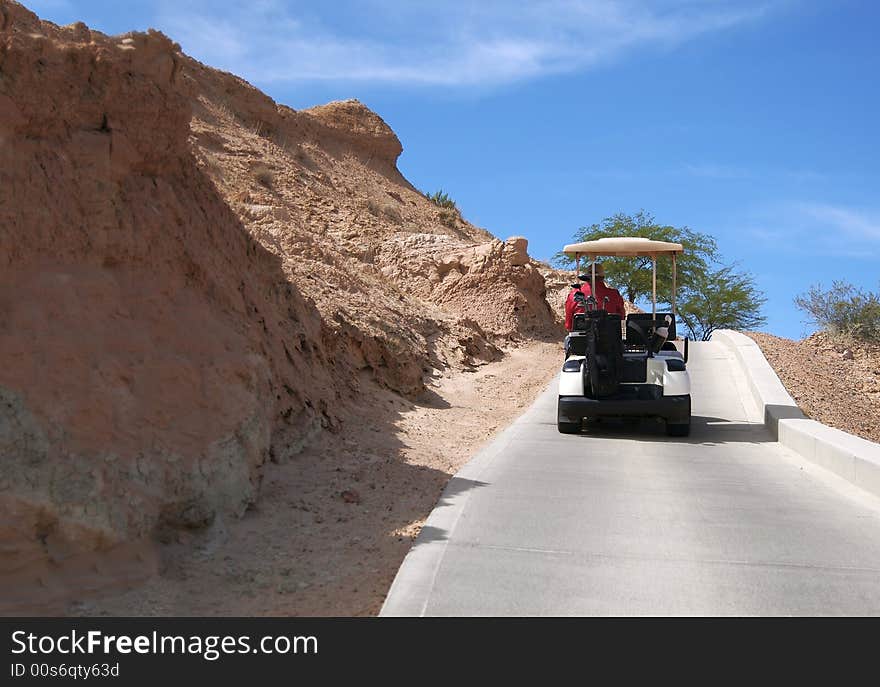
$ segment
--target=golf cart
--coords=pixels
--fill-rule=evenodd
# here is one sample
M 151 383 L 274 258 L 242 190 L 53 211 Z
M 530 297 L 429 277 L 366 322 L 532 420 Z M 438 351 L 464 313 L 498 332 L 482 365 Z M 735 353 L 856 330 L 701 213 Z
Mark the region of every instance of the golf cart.
M 683 251 L 683 245 L 640 238 L 604 238 L 598 240 L 566 245 L 562 252 L 576 260 L 576 274 L 580 273 L 581 257 L 592 261 L 592 284 L 595 284 L 595 260 L 602 256 L 650 257 L 652 261 L 652 313 L 631 313 L 622 321 L 619 315 L 607 313 L 594 297 L 576 293 L 575 300 L 579 307 L 573 317 L 572 330 L 567 338 L 566 357 L 560 372 L 557 420 L 560 433 L 579 433 L 585 420 L 589 422 L 605 417 L 658 417 L 665 420 L 667 434 L 671 436 L 687 436 L 690 430 L 691 410 L 689 376 L 687 370 L 688 344 L 685 338 L 679 351 L 675 328 L 676 256 Z M 657 257 L 670 255 L 673 275 L 671 312 L 657 313 Z

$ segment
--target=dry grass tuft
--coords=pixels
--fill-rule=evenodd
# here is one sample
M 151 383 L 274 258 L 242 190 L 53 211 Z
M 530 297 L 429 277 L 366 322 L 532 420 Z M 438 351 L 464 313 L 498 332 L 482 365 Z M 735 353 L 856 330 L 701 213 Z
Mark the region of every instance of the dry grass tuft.
M 274 173 L 266 164 L 259 164 L 253 167 L 252 172 L 255 180 L 261 185 L 267 188 L 271 188 L 274 182 Z
M 440 222 L 445 226 L 452 228 L 457 228 L 460 220 L 460 215 L 457 210 L 447 209 L 441 209 L 438 214 Z

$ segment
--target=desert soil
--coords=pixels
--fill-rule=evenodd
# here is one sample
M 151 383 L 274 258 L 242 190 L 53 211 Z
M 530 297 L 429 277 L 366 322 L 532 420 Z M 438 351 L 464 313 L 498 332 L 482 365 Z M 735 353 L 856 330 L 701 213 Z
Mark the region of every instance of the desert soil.
M 875 442 L 880 442 L 880 345 L 843 337 L 833 337 L 824 333 L 818 333 L 799 341 L 787 339 L 763 333 L 747 332 L 757 343 L 784 385 L 806 415 L 820 422 Z
M 174 540 L 162 546 L 162 574 L 139 587 L 100 598 L 73 602 L 66 612 L 73 615 L 143 616 L 148 615 L 214 616 L 223 615 L 377 615 L 397 570 L 450 477 L 487 441 L 526 409 L 554 375 L 561 354 L 558 342 L 532 342 L 508 349 L 501 360 L 466 371 L 449 371 L 431 381 L 428 391 L 412 403 L 371 383 L 365 384 L 363 420 L 341 435 L 328 434 L 315 446 L 284 465 L 271 465 L 258 503 L 239 520 L 218 520 L 208 531 L 188 536 L 183 532 L 173 532 Z
M 338 611 L 372 609 L 373 581 L 324 554 L 335 547 L 383 548 L 384 525 L 407 532 L 431 508 L 439 488 L 483 431 L 452 409 L 431 406 L 455 397 L 452 378 L 483 380 L 483 368 L 516 342 L 560 340 L 559 314 L 547 300 L 547 283 L 515 226 L 502 227 L 506 240 L 468 222 L 457 209 L 437 207 L 396 168 L 403 144 L 378 114 L 354 99 L 297 111 L 276 102 L 243 80 L 188 58 L 173 40 L 155 31 L 108 36 L 79 23 L 62 27 L 43 21 L 18 2 L 0 1 L 0 395 L 0 614 L 44 613 L 156 574 L 153 539 L 166 542 L 161 585 L 178 575 L 163 612 L 177 614 L 219 601 L 213 612 L 248 612 L 250 606 L 209 596 L 205 584 L 228 575 L 242 577 L 240 596 L 272 589 L 328 589 L 335 599 L 338 584 L 357 586 L 366 602 L 339 604 Z M 298 596 L 292 612 L 334 612 L 327 603 L 310 606 Z M 183 562 L 188 543 L 207 561 L 204 568 Z M 289 572 L 264 578 L 277 556 Z M 515 382 L 508 379 L 493 397 L 510 395 Z M 384 549 L 360 561 L 386 560 Z M 206 593 L 204 605 L 184 597 Z M 284 609 L 267 601 L 264 612 Z

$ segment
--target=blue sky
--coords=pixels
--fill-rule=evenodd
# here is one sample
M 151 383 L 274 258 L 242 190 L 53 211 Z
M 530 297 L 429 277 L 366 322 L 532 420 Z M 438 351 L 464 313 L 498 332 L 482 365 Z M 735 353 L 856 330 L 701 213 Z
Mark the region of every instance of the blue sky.
M 165 31 L 196 59 L 242 76 L 280 102 L 299 109 L 334 99 L 357 97 L 383 116 L 405 145 L 399 168 L 420 189 L 449 191 L 468 219 L 501 237 L 526 235 L 532 256 L 547 259 L 579 228 L 619 211 L 649 210 L 658 221 L 713 234 L 727 262 L 736 261 L 754 273 L 767 297 L 767 331 L 796 339 L 809 330 L 791 300 L 814 283 L 845 279 L 868 289 L 880 288 L 880 4 L 869 0 L 738 0 L 666 0 L 433 3 L 397 0 L 310 2 L 259 0 L 248 2 L 177 1 L 33 0 L 24 3 L 43 17 L 62 25 L 79 19 L 107 34 L 152 27 Z

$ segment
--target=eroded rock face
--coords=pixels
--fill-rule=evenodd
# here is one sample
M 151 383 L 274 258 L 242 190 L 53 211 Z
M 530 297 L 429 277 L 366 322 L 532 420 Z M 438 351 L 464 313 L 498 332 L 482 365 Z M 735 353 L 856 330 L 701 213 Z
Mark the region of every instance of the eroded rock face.
M 322 125 L 333 132 L 335 136 L 349 141 L 354 147 L 387 163 L 394 166 L 403 149 L 396 135 L 381 118 L 356 99 L 339 101 L 303 110 L 302 114 L 313 118 Z
M 493 239 L 484 243 L 467 243 L 447 235 L 425 234 L 395 236 L 383 246 L 383 251 L 378 261 L 385 276 L 401 285 L 409 284 L 427 298 L 449 310 L 459 312 L 493 335 L 512 339 L 532 335 L 541 335 L 553 331 L 557 324 L 547 301 L 544 278 L 532 264 L 527 252 L 527 239 L 516 236 L 505 241 Z
M 253 240 L 197 165 L 188 142 L 191 84 L 180 83 L 178 47 L 159 33 L 109 39 L 78 25 L 64 29 L 41 23 L 19 5 L 4 3 L 0 41 L 0 138 L 0 429 L 4 475 L 0 492 L 4 573 L 26 573 L 36 589 L 53 587 L 51 577 L 84 556 L 142 539 L 167 522 L 180 527 L 201 526 L 221 514 L 241 515 L 255 497 L 277 425 L 297 435 L 316 423 L 331 424 L 335 384 L 321 360 L 322 318 L 281 274 L 277 259 Z
M 255 500 L 268 459 L 282 460 L 306 447 L 317 434 L 357 420 L 359 387 L 364 377 L 413 398 L 425 390 L 426 375 L 452 367 L 470 367 L 499 358 L 501 341 L 557 331 L 540 274 L 528 257 L 525 238 L 501 240 L 428 202 L 396 169 L 401 143 L 380 117 L 355 100 L 298 111 L 279 105 L 237 77 L 210 69 L 182 54 L 176 44 L 156 31 L 108 37 L 79 23 L 61 28 L 41 20 L 17 3 L 0 0 L 0 490 L 0 588 L 13 589 L 21 612 L 44 600 L 154 573 L 158 565 L 151 543 L 160 531 L 206 527 L 221 518 L 240 516 Z

